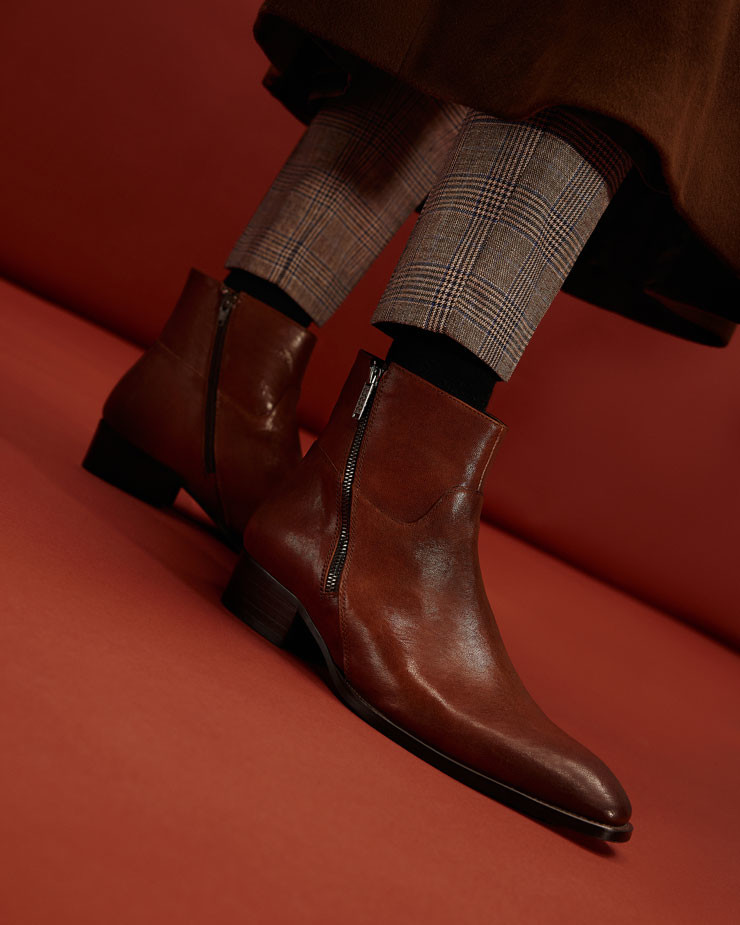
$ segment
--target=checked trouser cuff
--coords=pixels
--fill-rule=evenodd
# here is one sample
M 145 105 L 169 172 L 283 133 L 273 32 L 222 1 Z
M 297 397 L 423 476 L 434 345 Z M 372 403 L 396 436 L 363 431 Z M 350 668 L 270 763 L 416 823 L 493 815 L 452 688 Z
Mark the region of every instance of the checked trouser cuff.
M 535 330 L 632 162 L 607 136 L 567 111 L 553 108 L 523 122 L 508 122 L 471 110 L 466 117 L 440 177 L 430 193 L 420 217 L 372 319 L 381 328 L 390 321 L 448 335 L 477 355 L 503 379 L 508 380 Z
M 226 261 L 227 269 L 241 268 L 275 284 L 293 298 L 319 325 L 328 320 L 401 226 L 422 202 L 439 175 L 454 140 L 468 110 L 461 105 L 438 101 L 379 73 L 371 80 L 355 84 L 347 95 L 329 103 L 318 112 L 280 172 Z
M 390 323 L 409 325 L 448 335 L 474 353 L 504 379 L 509 378 L 535 330 L 631 164 L 629 157 L 606 135 L 572 111 L 554 107 L 521 122 L 501 120 L 456 104 L 438 101 L 386 75 L 376 73 L 321 109 L 288 159 L 227 260 L 227 268 L 243 268 L 283 289 L 320 325 L 331 316 L 415 208 L 426 198 L 425 206 L 372 319 L 381 328 Z

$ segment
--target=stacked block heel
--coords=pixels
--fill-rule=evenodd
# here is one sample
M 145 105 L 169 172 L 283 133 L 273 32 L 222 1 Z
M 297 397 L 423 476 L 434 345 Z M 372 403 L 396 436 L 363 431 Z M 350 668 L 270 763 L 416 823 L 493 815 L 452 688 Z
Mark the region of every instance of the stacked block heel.
M 173 504 L 182 484 L 182 480 L 174 471 L 132 444 L 110 427 L 105 420 L 101 420 L 82 464 L 85 469 L 98 477 L 133 496 L 155 507 L 164 507 Z
M 286 645 L 288 637 L 297 619 L 300 604 L 286 589 L 246 553 L 242 554 L 222 597 L 222 602 L 232 613 L 273 644 L 282 647 Z

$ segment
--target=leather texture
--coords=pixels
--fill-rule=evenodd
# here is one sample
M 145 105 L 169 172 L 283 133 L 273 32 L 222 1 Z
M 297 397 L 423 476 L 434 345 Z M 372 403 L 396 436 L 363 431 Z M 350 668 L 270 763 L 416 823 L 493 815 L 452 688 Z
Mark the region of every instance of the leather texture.
M 380 378 L 361 444 L 352 490 L 348 551 L 337 594 L 324 591 L 325 576 L 339 536 L 342 473 L 357 424 L 351 415 L 370 368 L 371 355 L 360 353 L 325 430 L 278 493 L 261 506 L 245 530 L 245 550 L 301 600 L 326 643 L 335 662 L 356 691 L 388 717 L 429 744 L 485 774 L 567 810 L 610 825 L 626 824 L 631 814 L 630 802 L 614 774 L 593 754 L 553 723 L 529 695 L 507 654 L 483 586 L 477 548 L 483 484 L 506 427 L 498 420 L 475 410 L 393 363 Z
M 261 0 L 239 0 L 216 24 L 211 3 L 193 0 L 177 5 L 178 38 L 173 43 L 172 16 L 155 17 L 147 0 L 128 1 L 124 18 L 109 6 L 79 4 L 80 15 L 50 0 L 15 5 L 11 27 L 0 33 L 2 82 L 15 88 L 0 100 L 6 130 L 0 152 L 3 179 L 0 261 L 4 276 L 146 347 L 155 340 L 180 291 L 191 260 L 216 277 L 244 222 L 256 209 L 303 127 L 261 87 L 265 56 L 248 37 Z M 740 648 L 737 551 L 740 547 L 740 493 L 734 488 L 740 463 L 740 337 L 719 351 L 668 336 L 560 293 L 540 325 L 509 385 L 496 387 L 496 412 L 515 432 L 496 462 L 496 478 L 488 480 L 483 518 L 663 611 Z M 323 429 L 359 347 L 384 356 L 388 339 L 368 323 L 402 251 L 413 219 L 391 243 L 321 333 L 303 385 L 298 419 L 313 434 Z M 33 59 L 33 79 L 18 80 Z M 713 291 L 713 277 L 702 274 L 700 284 Z
M 193 268 L 179 299 L 159 338 L 116 385 L 104 406 L 103 418 L 123 437 L 182 476 L 186 490 L 197 500 L 220 527 L 232 534 L 240 534 L 255 507 L 301 458 L 296 412 L 301 383 L 315 340 L 312 333 L 280 313 L 243 293 L 238 295 L 222 335 L 223 349 L 219 359 L 215 355 L 218 313 L 223 283 Z M 215 472 L 206 471 L 205 453 L 209 374 L 217 376 L 213 437 Z
M 627 845 L 615 847 L 537 824 L 439 773 L 349 713 L 302 662 L 283 653 L 222 609 L 217 597 L 235 565 L 231 550 L 191 522 L 200 512 L 183 491 L 175 511 L 152 511 L 89 475 L 78 463 L 90 440 L 90 425 L 110 388 L 141 353 L 133 344 L 0 280 L 0 395 L 3 546 L 0 569 L 3 604 L 0 656 L 2 838 L 0 842 L 3 923 L 18 925 L 126 925 L 152 923 L 418 925 L 565 925 L 728 925 L 738 917 L 737 861 L 740 676 L 738 654 L 686 625 L 485 521 L 481 523 L 480 562 L 510 654 L 532 693 L 563 726 L 594 747 L 628 783 L 640 827 Z M 521 428 L 510 427 L 488 485 L 511 463 Z M 704 454 L 722 456 L 720 438 L 703 444 Z M 683 406 L 690 395 L 672 385 L 674 403 Z M 567 440 L 586 442 L 586 427 L 569 432 Z

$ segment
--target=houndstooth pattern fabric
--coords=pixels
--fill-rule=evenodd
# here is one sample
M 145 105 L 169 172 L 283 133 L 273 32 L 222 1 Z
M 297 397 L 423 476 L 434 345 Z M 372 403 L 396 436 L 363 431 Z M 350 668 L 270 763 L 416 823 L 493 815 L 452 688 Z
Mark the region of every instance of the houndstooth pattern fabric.
M 381 328 L 391 321 L 446 334 L 472 351 L 503 379 L 508 380 L 536 328 L 560 288 L 585 243 L 632 163 L 627 155 L 605 135 L 571 112 L 555 107 L 523 122 L 509 122 L 469 110 L 441 175 L 431 191 L 419 219 L 372 319 Z
M 421 203 L 436 180 L 468 111 L 466 107 L 433 99 L 392 78 L 381 75 L 355 85 L 347 96 L 323 106 L 286 162 L 226 261 L 227 268 L 242 268 L 277 285 L 290 296 L 319 324 L 326 322 L 404 222 Z

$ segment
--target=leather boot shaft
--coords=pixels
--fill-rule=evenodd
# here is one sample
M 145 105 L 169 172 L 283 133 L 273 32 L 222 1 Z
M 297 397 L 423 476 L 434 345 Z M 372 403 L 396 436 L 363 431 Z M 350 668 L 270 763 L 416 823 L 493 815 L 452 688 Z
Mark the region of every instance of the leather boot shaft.
M 388 367 L 363 352 L 357 359 L 326 428 L 300 466 L 254 515 L 245 532 L 245 552 L 300 604 L 351 691 L 393 727 L 472 772 L 471 777 L 505 787 L 603 826 L 617 838 L 628 837 L 629 801 L 615 776 L 598 758 L 555 725 L 532 699 L 512 665 L 497 627 L 481 578 L 477 544 L 484 481 L 506 426 L 393 363 Z
M 310 449 L 302 464 L 257 511 L 245 532 L 244 544 L 278 580 L 288 580 L 304 602 L 334 608 L 338 617 L 341 586 L 348 563 L 360 538 L 351 521 L 360 508 L 374 508 L 388 521 L 377 528 L 386 540 L 399 524 L 411 525 L 430 513 L 435 506 L 449 498 L 467 513 L 461 517 L 453 540 L 472 551 L 477 541 L 483 482 L 507 428 L 501 422 L 471 408 L 393 363 L 386 369 L 378 359 L 361 350 L 341 392 L 326 427 Z M 371 403 L 364 412 L 367 418 L 352 474 L 347 472 L 358 430 L 358 404 L 370 380 L 373 363 L 382 371 Z M 325 625 L 335 663 L 344 667 L 344 654 L 338 627 Z M 347 554 L 335 588 L 331 589 L 330 573 L 345 533 Z
M 181 477 L 184 487 L 223 529 L 233 536 L 239 536 L 255 507 L 301 459 L 296 410 L 302 380 L 316 337 L 289 318 L 245 294 L 228 289 L 221 282 L 193 269 L 182 293 L 159 338 L 117 384 L 104 406 L 103 418 L 115 432 Z

